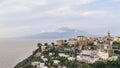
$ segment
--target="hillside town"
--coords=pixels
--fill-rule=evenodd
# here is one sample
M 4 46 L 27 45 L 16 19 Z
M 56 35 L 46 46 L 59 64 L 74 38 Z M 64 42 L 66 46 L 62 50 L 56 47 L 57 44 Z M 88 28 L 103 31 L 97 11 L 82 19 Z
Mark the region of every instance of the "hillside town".
M 56 42 L 52 42 L 51 44 L 45 43 L 44 44 L 40 43 L 37 44 L 38 47 L 39 48 L 34 51 L 32 56 L 30 57 L 29 58 L 30 61 L 25 61 L 28 62 L 26 66 L 26 67 L 25 66 L 25 65 L 23 66 L 17 65 L 21 67 L 19 68 L 83 68 L 85 67 L 80 67 L 79 65 L 83 63 L 93 64 L 99 61 L 99 62 L 116 61 L 119 59 L 120 51 L 120 47 L 114 43 L 119 43 L 120 41 L 120 37 L 111 37 L 110 33 L 108 32 L 109 33 L 105 36 L 101 37 L 88 37 L 81 35 L 74 38 L 71 38 L 67 40 L 56 40 Z M 18 66 L 14 67 L 17 68 L 17 67 Z M 86 68 L 88 68 L 87 66 Z

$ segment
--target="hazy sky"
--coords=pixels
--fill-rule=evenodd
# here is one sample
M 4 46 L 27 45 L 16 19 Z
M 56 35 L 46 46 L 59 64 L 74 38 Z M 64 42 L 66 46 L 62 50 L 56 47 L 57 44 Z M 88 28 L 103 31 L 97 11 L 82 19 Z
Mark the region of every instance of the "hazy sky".
M 113 36 L 114 35 L 120 36 L 120 0 L 0 0 L 0 38 L 4 38 L 17 36 L 21 36 L 35 34 L 43 32 L 57 31 L 59 27 L 60 28 L 65 27 L 82 30 L 93 34 L 106 34 L 109 30 Z

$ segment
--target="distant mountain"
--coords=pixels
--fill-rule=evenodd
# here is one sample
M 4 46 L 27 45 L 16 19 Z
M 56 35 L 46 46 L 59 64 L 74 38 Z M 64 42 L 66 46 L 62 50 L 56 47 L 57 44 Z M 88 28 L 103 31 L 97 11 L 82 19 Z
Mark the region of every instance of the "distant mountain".
M 56 39 L 67 38 L 71 38 L 81 35 L 87 36 L 88 37 L 92 35 L 86 32 L 74 29 L 66 28 L 60 28 L 60 30 L 59 28 L 57 32 L 46 32 L 33 35 L 25 37 L 22 38 L 26 38 L 30 39 L 28 38 L 33 39 Z

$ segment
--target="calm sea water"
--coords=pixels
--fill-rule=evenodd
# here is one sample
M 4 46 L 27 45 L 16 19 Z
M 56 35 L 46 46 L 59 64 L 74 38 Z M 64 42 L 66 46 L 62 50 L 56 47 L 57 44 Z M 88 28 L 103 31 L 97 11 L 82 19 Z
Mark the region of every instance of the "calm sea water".
M 37 48 L 37 43 L 39 42 L 43 43 L 48 42 L 49 43 L 55 40 L 48 40 L 44 39 L 46 40 L 32 39 L 25 39 L 27 40 L 23 39 L 18 39 L 20 40 L 16 39 L 9 39 L 5 40 L 7 39 L 2 40 L 4 39 L 0 40 L 0 68 L 12 68 L 19 62 L 26 58 L 30 55 L 31 55 L 33 51 Z

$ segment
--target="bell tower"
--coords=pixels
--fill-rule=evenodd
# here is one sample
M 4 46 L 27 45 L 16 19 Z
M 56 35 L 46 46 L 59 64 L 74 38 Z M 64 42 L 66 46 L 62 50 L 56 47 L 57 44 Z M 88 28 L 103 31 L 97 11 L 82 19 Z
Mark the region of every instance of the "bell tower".
M 110 32 L 108 32 L 108 37 L 111 38 Z

